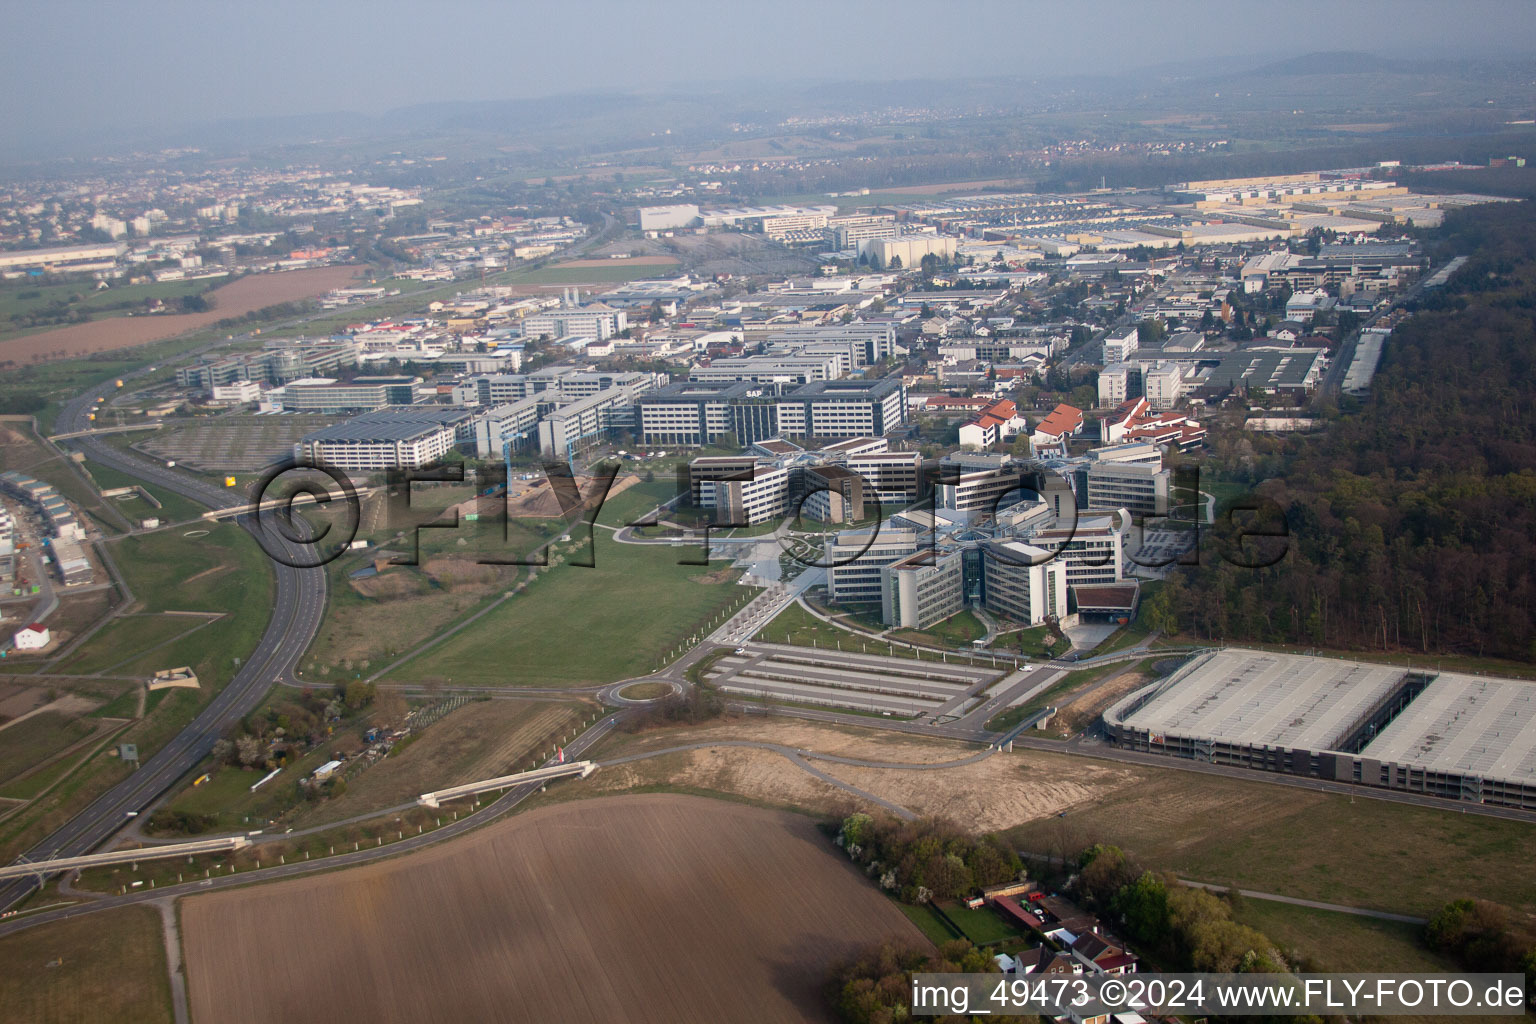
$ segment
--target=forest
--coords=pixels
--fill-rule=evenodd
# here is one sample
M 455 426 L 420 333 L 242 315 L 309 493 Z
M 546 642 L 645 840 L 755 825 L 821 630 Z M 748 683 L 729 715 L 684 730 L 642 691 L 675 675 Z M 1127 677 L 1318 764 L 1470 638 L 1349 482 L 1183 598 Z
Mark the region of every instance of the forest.
M 1289 535 L 1285 556 L 1268 568 L 1246 568 L 1214 556 L 1240 527 L 1218 522 L 1200 565 L 1183 570 L 1148 605 L 1153 625 L 1213 639 L 1426 653 L 1456 653 L 1536 661 L 1536 385 L 1536 206 L 1524 201 L 1479 207 L 1449 215 L 1444 230 L 1427 238 L 1438 264 L 1449 254 L 1469 255 L 1469 262 L 1440 289 L 1424 293 L 1413 316 L 1393 330 L 1368 397 L 1343 400 L 1323 432 L 1280 441 L 1241 464 L 1220 469 L 1284 511 Z

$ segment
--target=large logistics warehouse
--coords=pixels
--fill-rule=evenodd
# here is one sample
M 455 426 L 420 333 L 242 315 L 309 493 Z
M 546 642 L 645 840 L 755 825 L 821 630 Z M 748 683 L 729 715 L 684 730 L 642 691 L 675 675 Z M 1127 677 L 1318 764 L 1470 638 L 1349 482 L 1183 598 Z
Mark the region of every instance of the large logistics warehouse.
M 1103 714 L 1110 737 L 1122 747 L 1210 762 L 1536 810 L 1536 683 L 1234 648 L 1201 654 L 1167 678 L 1126 696 Z

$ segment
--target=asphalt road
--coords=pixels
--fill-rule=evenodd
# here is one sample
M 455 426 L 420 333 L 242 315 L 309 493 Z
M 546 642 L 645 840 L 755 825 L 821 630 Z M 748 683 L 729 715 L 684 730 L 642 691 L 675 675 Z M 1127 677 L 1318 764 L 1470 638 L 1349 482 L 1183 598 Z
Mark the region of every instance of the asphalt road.
M 139 769 L 102 795 L 24 856 L 30 861 L 89 853 L 107 841 L 137 813 L 143 810 L 206 756 L 226 727 L 254 710 L 274 683 L 289 677 L 317 630 L 325 609 L 326 585 L 323 569 L 295 569 L 273 560 L 276 588 L 272 617 L 256 648 L 248 654 L 236 675 L 191 722 L 168 743 L 141 764 Z M 94 460 L 216 509 L 244 504 L 244 496 L 170 469 L 154 461 L 121 451 L 87 436 L 69 442 Z M 61 411 L 57 426 L 62 432 L 86 428 L 88 412 L 96 397 L 117 390 L 110 381 L 72 400 Z M 302 561 L 303 549 L 270 529 L 261 531 L 248 515 L 236 520 L 270 551 L 282 552 L 292 561 Z M 37 888 L 37 879 L 23 879 L 0 886 L 0 909 L 10 908 Z

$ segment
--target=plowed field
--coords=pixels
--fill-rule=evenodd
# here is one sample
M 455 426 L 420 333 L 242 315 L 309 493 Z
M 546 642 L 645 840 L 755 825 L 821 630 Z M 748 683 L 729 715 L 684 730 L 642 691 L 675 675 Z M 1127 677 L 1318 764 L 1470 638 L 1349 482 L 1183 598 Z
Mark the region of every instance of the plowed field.
M 284 1020 L 657 1022 L 794 1021 L 829 1019 L 819 994 L 829 961 L 887 936 L 919 942 L 915 928 L 802 817 L 706 799 L 669 794 L 586 800 L 535 810 L 430 850 L 348 871 L 193 898 L 182 906 L 192 1017 L 234 1023 Z

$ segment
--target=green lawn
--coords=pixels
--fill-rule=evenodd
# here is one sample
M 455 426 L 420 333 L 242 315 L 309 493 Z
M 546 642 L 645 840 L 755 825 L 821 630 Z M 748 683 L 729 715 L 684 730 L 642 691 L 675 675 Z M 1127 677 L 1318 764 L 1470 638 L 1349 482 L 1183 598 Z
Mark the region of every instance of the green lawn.
M 897 907 L 934 945 L 942 945 L 962 936 L 936 911 L 929 904 L 913 905 L 898 902 Z
M 998 914 L 989 908 L 969 909 L 958 903 L 943 905 L 937 908 L 938 912 L 957 928 L 964 936 L 977 946 L 1013 941 L 1022 938 L 1021 934 L 1002 920 Z
M 739 600 L 743 593 L 730 583 L 699 583 L 694 579 L 722 566 L 677 565 L 678 559 L 692 555 L 687 549 L 617 544 L 599 530 L 594 568 L 563 564 L 551 568 L 524 591 L 460 633 L 396 670 L 389 678 L 402 681 L 442 675 L 456 684 L 487 684 L 545 686 L 588 685 L 649 673 L 681 642 L 699 630 L 718 610 Z
M 890 634 L 894 639 L 946 648 L 958 648 L 971 646 L 972 641 L 985 637 L 987 630 L 985 625 L 970 609 L 964 609 L 958 613 L 923 630 L 899 630 Z
M 1044 641 L 1052 635 L 1044 625 L 1020 630 L 1002 635 L 993 642 L 990 649 L 1000 652 L 1010 652 L 1017 651 L 1025 657 L 1045 659 L 1051 657 L 1053 650 L 1059 653 L 1070 649 L 1070 644 L 1058 640 L 1049 648 Z

